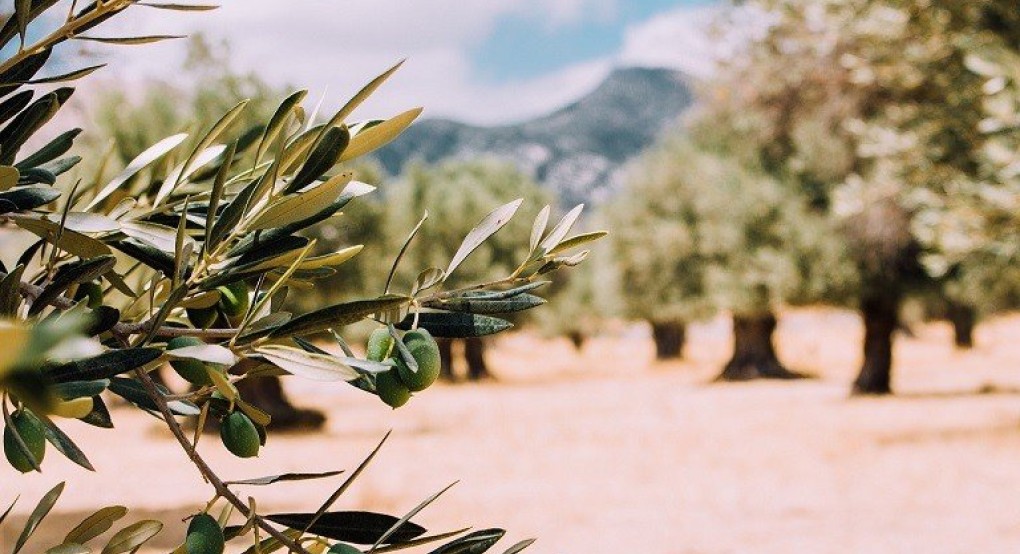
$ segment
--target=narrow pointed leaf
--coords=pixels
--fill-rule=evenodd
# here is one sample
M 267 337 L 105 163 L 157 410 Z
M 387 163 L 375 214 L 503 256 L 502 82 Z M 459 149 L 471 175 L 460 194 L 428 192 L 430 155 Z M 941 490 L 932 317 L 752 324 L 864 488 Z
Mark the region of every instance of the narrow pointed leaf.
M 42 521 L 49 513 L 59 498 L 64 488 L 64 483 L 61 482 L 44 495 L 36 506 L 26 522 L 15 544 L 12 554 L 17 554 L 31 537 Z
M 127 552 L 132 552 L 152 538 L 162 530 L 163 526 L 161 522 L 154 520 L 143 520 L 128 526 L 114 534 L 114 535 L 103 549 L 101 554 L 121 554 Z
M 426 329 L 436 338 L 466 338 L 484 336 L 498 333 L 512 328 L 513 324 L 505 320 L 489 316 L 454 312 L 423 312 L 418 315 L 418 326 Z M 402 330 L 411 330 L 415 318 L 410 314 L 395 327 Z
M 473 532 L 461 538 L 440 547 L 430 552 L 429 554 L 480 554 L 485 552 L 501 539 L 505 534 L 505 530 L 501 529 L 486 529 Z
M 324 512 L 307 530 L 308 533 L 327 538 L 358 544 L 371 544 L 377 540 L 400 520 L 396 517 L 380 513 L 357 511 Z M 293 529 L 303 529 L 315 514 L 305 513 L 286 513 L 263 516 L 268 520 Z M 413 539 L 427 532 L 424 528 L 411 522 L 406 522 L 392 533 L 387 544 L 399 543 Z
M 107 44 L 126 45 L 138 45 L 185 38 L 183 35 L 153 35 L 125 37 L 99 37 L 78 35 L 74 37 L 75 40 L 90 41 Z
M 180 133 L 163 139 L 150 147 L 137 156 L 94 197 L 86 207 L 85 211 L 91 211 L 138 173 L 162 157 L 182 144 L 189 136 L 185 133 Z
M 547 252 L 561 242 L 580 216 L 584 206 L 583 204 L 579 204 L 567 213 L 563 217 L 540 244 L 543 250 Z
M 385 311 L 405 304 L 409 301 L 409 297 L 389 295 L 374 299 L 353 301 L 339 304 L 322 309 L 297 317 L 270 333 L 270 338 L 280 338 L 290 336 L 300 335 L 342 327 L 361 320 L 377 312 Z
M 533 253 L 539 244 L 548 224 L 551 209 L 549 205 L 546 205 L 539 213 L 534 221 L 529 243 L 529 249 Z
M 416 108 L 405 112 L 383 122 L 363 130 L 352 137 L 348 146 L 343 152 L 340 161 L 351 160 L 369 153 L 387 144 L 401 134 L 422 112 L 422 108 Z
M 348 381 L 357 379 L 360 375 L 350 367 L 331 356 L 307 352 L 303 350 L 291 347 L 279 345 L 267 345 L 256 348 L 255 352 L 271 363 L 294 375 L 311 380 L 325 382 Z
M 64 456 L 76 464 L 90 471 L 96 471 L 83 451 L 74 443 L 72 439 L 68 436 L 51 421 L 47 418 L 41 418 L 44 428 L 45 439 L 51 444 Z
M 24 83 L 33 85 L 46 84 L 73 81 L 84 77 L 108 65 L 104 63 L 86 67 L 72 71 L 57 75 L 30 80 Z
M 446 270 L 447 277 L 476 249 L 490 237 L 506 225 L 514 215 L 524 199 L 517 199 L 498 208 L 489 213 L 475 228 L 470 231 L 455 254 Z
M 72 361 L 46 370 L 46 376 L 56 383 L 63 383 L 73 381 L 81 381 L 107 379 L 141 367 L 158 359 L 163 354 L 162 350 L 155 348 L 132 348 L 128 349 L 112 350 L 94 357 Z
M 334 203 L 340 196 L 344 189 L 353 178 L 353 173 L 347 172 L 329 179 L 325 182 L 309 190 L 296 194 L 285 196 L 267 207 L 246 227 L 250 230 L 259 230 L 286 226 L 312 217 Z
M 231 481 L 224 483 L 227 485 L 239 485 L 262 486 L 270 485 L 279 482 L 311 480 L 333 477 L 342 474 L 344 470 L 336 470 L 327 472 L 315 473 L 290 473 L 236 481 Z
M 457 312 L 462 312 L 476 314 L 506 314 L 528 310 L 542 305 L 546 303 L 545 299 L 529 294 L 521 294 L 505 300 L 486 300 L 460 297 L 424 303 L 425 307 Z

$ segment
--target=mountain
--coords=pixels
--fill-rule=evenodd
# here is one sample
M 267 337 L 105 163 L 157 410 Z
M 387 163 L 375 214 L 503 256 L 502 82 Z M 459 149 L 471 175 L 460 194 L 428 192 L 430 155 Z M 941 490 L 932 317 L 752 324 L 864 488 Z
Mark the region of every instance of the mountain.
M 397 175 L 408 162 L 416 160 L 432 163 L 448 159 L 465 159 L 486 156 L 509 160 L 559 195 L 563 204 L 598 201 L 606 196 L 619 178 L 621 166 L 653 142 L 663 129 L 675 123 L 678 117 L 693 102 L 692 79 L 685 74 L 671 70 L 633 67 L 614 70 L 596 89 L 580 99 L 548 115 L 516 124 L 490 127 L 475 126 L 444 119 L 424 120 L 412 126 L 399 138 L 378 153 L 378 158 L 389 172 Z

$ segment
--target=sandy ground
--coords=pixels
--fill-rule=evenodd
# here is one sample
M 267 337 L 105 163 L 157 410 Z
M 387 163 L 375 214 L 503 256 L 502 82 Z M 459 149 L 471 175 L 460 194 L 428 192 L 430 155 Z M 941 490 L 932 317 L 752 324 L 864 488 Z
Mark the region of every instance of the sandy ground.
M 1020 547 L 1020 315 L 991 321 L 979 328 L 974 352 L 953 351 L 948 327 L 937 323 L 917 328 L 918 337 L 897 343 L 896 397 L 853 400 L 846 395 L 858 362 L 859 325 L 852 313 L 828 310 L 799 310 L 784 314 L 779 331 L 781 356 L 794 368 L 818 374 L 819 380 L 791 383 L 708 384 L 728 352 L 728 326 L 723 319 L 691 329 L 688 361 L 657 365 L 643 330 L 627 329 L 593 341 L 578 355 L 563 341 L 544 341 L 524 334 L 502 338 L 491 358 L 500 382 L 435 387 L 396 413 L 349 387 L 329 388 L 292 380 L 290 390 L 302 403 L 329 411 L 328 429 L 321 435 L 273 436 L 257 461 L 234 461 L 211 436 L 199 448 L 226 478 L 243 478 L 283 472 L 353 468 L 389 428 L 395 433 L 377 460 L 337 507 L 402 513 L 455 479 L 461 482 L 415 520 L 437 532 L 466 525 L 508 527 L 504 548 L 525 537 L 539 537 L 534 554 L 606 553 L 1015 553 Z M 44 491 L 64 478 L 70 482 L 53 520 L 26 552 L 43 552 L 45 542 L 101 504 L 124 504 L 135 509 L 124 522 L 154 514 L 172 523 L 152 552 L 167 552 L 180 534 L 180 519 L 205 503 L 210 492 L 156 420 L 121 408 L 114 413 L 118 435 L 74 423 L 65 426 L 86 450 L 100 472 L 89 475 L 49 452 L 44 474 L 19 478 L 6 466 L 0 468 L 0 498 L 22 494 L 14 520 L 21 520 Z M 257 496 L 261 511 L 314 510 L 338 481 L 295 483 L 241 491 Z M 14 526 L 6 525 L 2 551 L 10 550 Z

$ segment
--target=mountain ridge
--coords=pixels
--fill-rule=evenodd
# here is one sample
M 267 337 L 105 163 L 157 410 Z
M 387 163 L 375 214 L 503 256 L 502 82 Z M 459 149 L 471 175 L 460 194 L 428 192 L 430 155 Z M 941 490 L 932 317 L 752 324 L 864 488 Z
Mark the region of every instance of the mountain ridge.
M 621 169 L 627 162 L 652 143 L 663 130 L 675 124 L 680 116 L 693 102 L 693 78 L 679 71 L 661 68 L 627 67 L 615 69 L 591 92 L 551 113 L 518 123 L 492 126 L 478 126 L 446 119 L 429 119 L 416 123 L 394 142 L 378 152 L 377 157 L 387 171 L 393 174 L 401 172 L 407 164 L 417 160 L 430 164 L 452 159 L 488 157 L 509 161 L 557 194 L 564 205 L 603 200 L 619 180 Z

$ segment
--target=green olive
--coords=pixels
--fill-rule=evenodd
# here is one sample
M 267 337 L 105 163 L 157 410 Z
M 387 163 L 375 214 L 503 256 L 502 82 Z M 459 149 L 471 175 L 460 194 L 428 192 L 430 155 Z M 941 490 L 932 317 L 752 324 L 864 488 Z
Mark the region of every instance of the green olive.
M 102 305 L 103 301 L 103 289 L 100 283 L 93 281 L 79 284 L 74 296 L 74 300 L 79 301 L 83 299 L 87 299 L 86 304 L 89 308 L 94 309 Z
M 222 420 L 220 428 L 221 439 L 226 448 L 237 457 L 246 458 L 257 456 L 260 446 L 260 437 L 257 429 L 254 424 L 246 415 L 239 411 L 235 411 Z
M 46 441 L 42 423 L 33 415 L 26 411 L 22 410 L 12 415 L 11 419 L 14 427 L 30 453 L 37 463 L 41 464 L 45 454 Z M 6 457 L 11 466 L 24 474 L 35 469 L 31 461 L 23 452 L 17 443 L 13 432 L 10 427 L 5 427 L 3 435 L 4 451 Z
M 249 308 L 250 304 L 249 289 L 246 283 L 242 281 L 239 281 L 234 283 L 216 288 L 221 294 L 219 302 L 220 307 L 228 318 L 235 318 L 245 315 Z
M 379 362 L 383 361 L 390 353 L 393 343 L 393 339 L 387 328 L 380 328 L 373 331 L 369 337 L 366 349 L 366 356 L 368 360 Z
M 183 359 L 174 359 L 169 362 L 172 368 L 184 379 L 193 384 L 201 386 L 211 385 L 212 383 L 207 370 L 206 364 L 198 360 L 181 358 Z M 205 343 L 198 338 L 183 336 L 172 338 L 167 344 L 167 351 L 186 347 L 202 345 Z
M 380 399 L 386 404 L 393 408 L 397 408 L 404 405 L 409 400 L 411 395 L 409 390 L 400 380 L 395 369 L 391 369 L 376 375 L 376 391 Z
M 202 329 L 208 329 L 213 327 L 218 317 L 218 310 L 214 307 L 208 308 L 188 308 L 186 311 L 189 321 L 197 328 Z
M 415 392 L 423 390 L 430 386 L 438 379 L 441 369 L 441 359 L 438 345 L 434 338 L 424 329 L 410 330 L 404 334 L 402 341 L 410 352 L 418 367 L 418 371 L 412 371 L 402 358 L 397 357 L 397 369 L 400 379 L 410 391 Z
M 188 527 L 185 543 L 186 554 L 223 554 L 225 547 L 225 538 L 223 532 L 215 518 L 206 513 L 201 513 L 193 517 Z

